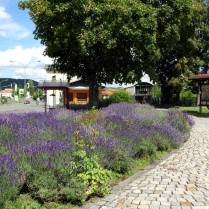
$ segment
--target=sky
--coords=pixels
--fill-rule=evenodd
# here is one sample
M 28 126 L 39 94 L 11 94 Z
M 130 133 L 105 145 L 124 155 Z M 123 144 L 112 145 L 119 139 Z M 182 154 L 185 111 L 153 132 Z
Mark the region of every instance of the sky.
M 21 0 L 0 0 L 0 78 L 13 78 L 32 79 L 38 81 L 42 80 L 46 80 L 46 72 L 44 69 L 45 64 L 52 64 L 52 59 L 46 56 L 42 56 L 45 48 L 42 44 L 41 46 L 40 40 L 35 40 L 34 37 L 33 32 L 35 29 L 35 24 L 31 21 L 27 10 L 20 10 L 18 7 L 18 2 Z M 149 77 L 147 75 L 143 77 L 142 81 L 149 81 Z M 118 85 L 113 84 L 114 87 Z

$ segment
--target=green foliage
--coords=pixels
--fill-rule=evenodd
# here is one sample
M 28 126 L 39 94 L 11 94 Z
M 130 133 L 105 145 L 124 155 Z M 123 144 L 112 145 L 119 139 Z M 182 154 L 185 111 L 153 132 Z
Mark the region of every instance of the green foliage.
M 195 0 L 193 1 L 189 0 L 187 1 L 168 1 L 164 3 L 164 7 L 159 8 L 159 33 L 166 32 L 164 36 L 159 36 L 158 41 L 163 52 L 162 56 L 158 63 L 156 71 L 158 78 L 158 82 L 162 89 L 162 103 L 168 104 L 174 96 L 175 98 L 175 102 L 179 103 L 179 95 L 181 90 L 189 85 L 194 90 L 196 89 L 195 84 L 187 79 L 201 71 L 207 74 L 208 68 L 208 63 L 209 59 L 208 52 L 208 42 L 209 38 L 208 33 L 209 28 L 208 19 L 208 15 L 209 5 L 207 1 L 201 1 Z M 162 41 L 167 35 L 170 36 L 170 44 L 166 41 Z
M 155 97 L 161 97 L 161 89 L 159 85 L 155 84 L 153 87 L 153 92 L 152 96 Z
M 52 202 L 46 203 L 44 205 L 39 203 L 31 198 L 31 197 L 25 194 L 21 194 L 19 198 L 14 201 L 7 201 L 4 207 L 4 209 L 68 209 L 72 208 L 72 204 L 70 204 L 64 203 L 66 204 Z
M 157 146 L 157 150 L 160 151 L 169 151 L 170 150 L 172 146 L 171 147 L 171 142 L 167 139 L 160 137 L 159 137 L 155 139 L 155 145 Z
M 36 100 L 38 98 L 43 99 L 44 98 L 43 93 L 44 92 L 40 89 L 36 89 L 38 90 L 34 91 L 34 93 L 30 95 L 33 95 L 33 100 Z
M 57 197 L 57 186 L 58 184 L 57 179 L 52 170 L 45 171 L 38 170 L 34 170 L 29 174 L 27 176 L 27 184 L 28 188 L 33 192 L 31 192 L 33 197 L 39 199 L 43 202 L 46 202 L 56 200 L 58 199 L 54 199 Z
M 111 172 L 100 167 L 96 168 L 93 168 L 82 173 L 78 174 L 78 176 L 84 183 L 84 184 L 88 186 L 88 191 L 87 189 L 86 193 L 88 196 L 91 195 L 105 196 L 106 194 L 110 193 L 110 189 L 107 184 L 110 180 L 112 177 Z
M 16 197 L 17 199 L 18 193 L 18 189 L 16 185 L 11 185 L 10 179 L 6 176 L 4 176 L 0 174 L 0 185 L 1 189 L 0 202 L 0 208 L 4 208 L 6 201 L 11 201 L 15 200 Z
M 132 158 L 126 156 L 122 157 L 116 156 L 116 158 L 112 160 L 110 166 L 108 166 L 108 169 L 112 170 L 112 171 L 117 173 L 120 174 L 128 174 L 133 167 L 134 162 Z
M 112 102 L 110 98 L 105 98 L 107 99 L 99 99 L 98 104 L 98 108 L 101 109 L 99 108 L 104 108 L 111 104 Z
M 29 0 L 29 1 L 19 1 L 19 8 L 30 10 L 29 14 L 36 27 L 34 34 L 36 39 L 40 39 L 42 44 L 46 46 L 44 54 L 54 59 L 54 64 L 50 67 L 67 74 L 71 77 L 76 75 L 89 83 L 90 94 L 89 101 L 90 108 L 97 105 L 98 101 L 98 88 L 101 83 L 111 83 L 115 80 L 117 82 L 132 82 L 140 80 L 144 72 L 152 74 L 156 61 L 160 55 L 156 44 L 157 18 L 158 10 L 151 5 L 137 0 L 129 1 L 125 0 L 100 1 L 95 2 L 94 0 L 87 1 L 79 0 L 66 1 L 56 0 Z
M 87 190 L 82 190 L 87 196 L 92 195 L 104 196 L 110 192 L 110 188 L 109 188 L 108 184 L 107 184 L 112 177 L 111 172 L 101 167 L 98 163 L 98 161 L 97 156 L 89 157 L 87 156 L 85 151 L 79 150 L 72 155 L 74 156 L 76 163 L 75 161 L 76 168 L 80 170 L 79 174 L 77 175 L 78 177 L 84 184 L 87 188 Z
M 19 198 L 17 200 L 13 201 L 7 201 L 4 207 L 4 209 L 46 209 L 43 205 L 35 201 L 30 198 L 27 199 Z
M 110 97 L 111 103 L 118 103 L 123 102 L 132 103 L 133 101 L 133 99 L 132 99 L 130 94 L 124 90 L 121 90 L 117 91 L 113 92 L 113 93 Z
M 147 139 L 143 139 L 139 144 L 136 149 L 137 149 L 135 156 L 137 158 L 142 158 L 151 157 L 153 160 L 156 156 L 157 150 L 157 148 L 151 140 Z
M 12 137 L 13 136 L 13 132 L 7 127 L 3 125 L 1 125 L 0 128 L 0 134 L 1 132 L 0 137 L 0 145 L 1 143 L 0 152 L 0 156 L 1 154 L 5 154 L 9 151 L 3 146 L 2 140 L 5 140 L 3 141 L 7 140 L 9 141 Z
M 87 199 L 88 196 L 85 191 L 88 189 L 86 185 L 80 179 L 76 177 L 72 178 L 74 179 L 69 179 L 68 184 L 68 186 L 60 186 L 59 197 L 60 195 L 60 200 L 64 202 L 70 202 L 75 204 L 83 202 Z
M 35 91 L 34 86 L 34 84 L 32 80 L 29 80 L 25 83 L 29 83 L 29 88 L 27 88 L 27 84 L 25 88 L 26 88 L 26 93 L 28 91 L 29 92 L 31 96 L 33 96 Z
M 76 110 L 74 111 L 81 110 L 87 110 L 88 108 L 88 103 L 87 105 L 85 104 L 86 105 L 78 104 L 70 104 L 69 107 L 71 110 Z
M 8 98 L 4 96 L 1 96 L 1 103 L 4 104 L 8 102 Z
M 184 90 L 182 92 L 181 90 L 180 96 L 182 97 L 186 97 L 190 98 L 193 97 L 197 97 L 197 94 L 193 94 L 191 90 L 186 90 L 188 91 Z
M 95 109 L 92 109 L 88 111 L 83 112 L 80 117 L 79 120 L 80 121 L 84 123 L 86 125 L 90 125 L 95 122 L 96 122 L 97 118 L 103 117 L 101 113 L 101 112 L 94 108 Z
M 71 176 L 71 174 L 69 173 L 65 173 L 59 170 L 58 171 L 48 170 L 34 170 L 30 172 L 32 173 L 27 174 L 25 186 L 27 188 L 24 188 L 26 191 L 29 190 L 32 197 L 38 200 L 42 203 L 53 202 L 59 202 L 59 201 L 76 203 L 84 201 L 87 197 L 87 196 L 84 191 L 88 190 L 87 189 L 86 185 L 79 179 L 75 176 Z

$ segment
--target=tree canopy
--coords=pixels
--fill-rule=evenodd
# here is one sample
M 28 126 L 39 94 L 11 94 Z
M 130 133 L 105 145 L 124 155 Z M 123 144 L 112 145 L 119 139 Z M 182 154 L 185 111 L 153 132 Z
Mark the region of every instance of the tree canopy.
M 42 44 L 46 46 L 44 54 L 54 59 L 54 67 L 61 72 L 66 73 L 70 76 L 76 75 L 89 83 L 90 89 L 90 106 L 97 105 L 98 87 L 101 83 L 112 83 L 114 79 L 118 83 L 127 82 L 133 82 L 141 78 L 143 72 L 151 74 L 160 54 L 156 44 L 157 14 L 157 10 L 151 5 L 135 0 L 130 1 L 124 0 L 106 0 L 102 1 L 94 0 L 72 0 L 68 1 L 62 0 L 27 0 L 29 1 L 19 2 L 19 7 L 23 9 L 28 8 L 32 20 L 36 26 L 34 33 L 35 39 L 40 39 Z
M 168 103 L 172 96 L 175 95 L 177 102 L 179 99 L 180 91 L 189 84 L 188 78 L 197 73 L 201 71 L 206 73 L 208 69 L 208 63 L 209 59 L 208 52 L 209 43 L 208 40 L 209 36 L 208 29 L 208 5 L 207 1 L 195 0 L 190 2 L 190 6 L 183 9 L 188 12 L 183 14 L 182 19 L 178 27 L 178 33 L 179 37 L 170 49 L 165 52 L 167 53 L 161 53 L 161 58 L 158 63 L 156 70 L 156 74 L 158 75 L 158 81 L 162 89 L 162 102 Z M 178 13 L 179 13 L 182 8 L 180 7 Z M 177 3 L 181 1 L 173 1 Z
M 28 0 L 19 2 L 19 8 L 24 9 L 29 9 L 29 14 L 36 27 L 34 34 L 35 39 L 40 39 L 42 44 L 46 46 L 44 54 L 54 59 L 54 62 L 51 67 L 62 73 L 67 73 L 69 77 L 76 76 L 81 78 L 89 84 L 90 98 L 90 107 L 97 106 L 98 98 L 98 88 L 101 83 L 123 83 L 139 81 L 144 73 L 148 74 L 152 80 L 156 81 L 162 86 L 169 86 L 169 81 L 180 76 L 189 71 L 187 66 L 194 64 L 193 72 L 198 67 L 204 63 L 199 56 L 194 54 L 199 52 L 207 58 L 206 42 L 205 45 L 203 39 L 209 35 L 205 32 L 203 36 L 202 31 L 206 31 L 202 22 L 207 22 L 206 14 L 204 10 L 206 6 L 199 0 L 125 0 Z M 197 24 L 201 23 L 201 29 Z M 198 43 L 201 37 L 202 42 Z

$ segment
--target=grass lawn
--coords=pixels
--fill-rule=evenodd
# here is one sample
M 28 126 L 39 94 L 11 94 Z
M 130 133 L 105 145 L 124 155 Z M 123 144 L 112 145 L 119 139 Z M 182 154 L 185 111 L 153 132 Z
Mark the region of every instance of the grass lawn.
M 206 107 L 202 107 L 202 113 L 199 113 L 199 106 L 188 107 L 180 106 L 179 105 L 178 110 L 180 110 L 184 112 L 187 112 L 189 114 L 200 117 L 209 117 L 209 109 Z M 177 110 L 175 107 L 170 107 L 172 108 L 168 108 L 171 110 Z

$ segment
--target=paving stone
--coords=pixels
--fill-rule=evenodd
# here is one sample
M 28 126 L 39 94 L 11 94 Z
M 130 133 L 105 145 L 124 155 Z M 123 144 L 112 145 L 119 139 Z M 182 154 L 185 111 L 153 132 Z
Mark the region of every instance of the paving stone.
M 161 209 L 170 209 L 170 206 L 165 205 L 161 205 L 160 208 Z
M 192 202 L 192 205 L 195 206 L 204 206 L 204 203 L 202 202 Z
M 151 205 L 150 204 L 149 209 L 160 209 L 160 206 L 158 205 Z

